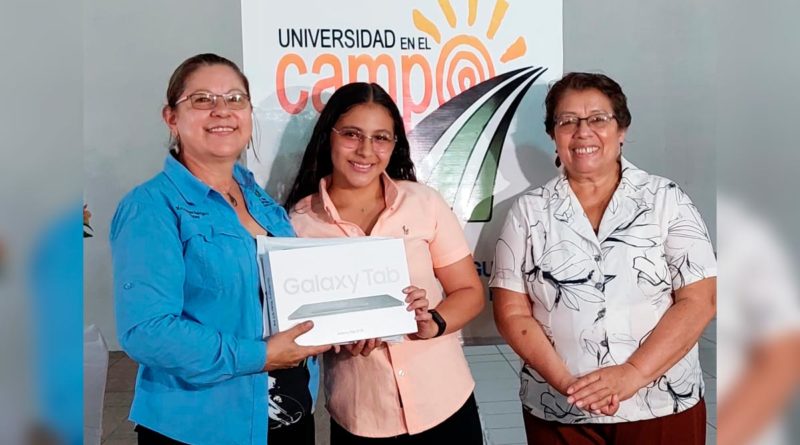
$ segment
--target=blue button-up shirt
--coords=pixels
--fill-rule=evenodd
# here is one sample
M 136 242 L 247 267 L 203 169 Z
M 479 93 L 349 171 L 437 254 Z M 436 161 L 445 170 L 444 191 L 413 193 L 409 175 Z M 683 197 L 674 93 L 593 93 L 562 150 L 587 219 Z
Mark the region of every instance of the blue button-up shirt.
M 237 216 L 221 195 L 200 181 L 172 156 L 168 156 L 163 171 L 152 179 L 134 189 L 122 200 L 113 219 L 111 235 L 118 338 L 125 352 L 140 364 L 130 420 L 177 440 L 192 444 L 265 444 L 267 439 L 268 411 L 267 374 L 262 371 L 266 361 L 266 343 L 262 338 L 262 319 L 255 240 L 240 223 Z M 255 220 L 274 236 L 295 236 L 285 211 L 257 185 L 251 172 L 237 164 L 233 176 L 240 185 L 248 209 Z M 315 361 L 309 361 L 311 394 L 317 396 L 318 370 Z

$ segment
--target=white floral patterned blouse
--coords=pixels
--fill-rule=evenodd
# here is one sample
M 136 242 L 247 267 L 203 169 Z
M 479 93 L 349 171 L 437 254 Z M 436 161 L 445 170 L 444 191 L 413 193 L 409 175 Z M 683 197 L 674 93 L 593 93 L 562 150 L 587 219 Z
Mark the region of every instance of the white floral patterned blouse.
M 716 260 L 706 226 L 688 196 L 673 182 L 638 169 L 623 158 L 621 180 L 603 216 L 596 235 L 563 173 L 543 186 L 528 191 L 519 198 L 510 211 L 497 244 L 492 277 L 488 285 L 527 294 L 532 302 L 533 314 L 573 375 L 579 376 L 606 366 L 624 363 L 647 337 L 673 302 L 672 294 L 675 290 L 699 280 L 716 276 Z M 539 418 L 566 423 L 612 423 L 650 419 L 684 411 L 698 403 L 705 391 L 696 345 L 676 365 L 623 403 L 614 416 L 596 415 L 573 406 L 528 365 L 522 367 L 520 396 L 526 410 Z

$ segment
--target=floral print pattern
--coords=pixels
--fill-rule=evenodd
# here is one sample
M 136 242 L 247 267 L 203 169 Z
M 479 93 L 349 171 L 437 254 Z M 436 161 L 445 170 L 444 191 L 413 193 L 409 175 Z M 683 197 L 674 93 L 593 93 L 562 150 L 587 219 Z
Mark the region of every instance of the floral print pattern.
M 707 229 L 699 213 L 689 198 L 673 181 L 643 172 L 622 158 L 622 179 L 603 216 L 596 234 L 564 174 L 522 195 L 511 209 L 497 244 L 491 286 L 528 294 L 532 302 L 533 314 L 574 376 L 581 376 L 602 367 L 624 363 L 644 341 L 673 302 L 672 296 L 675 290 L 692 283 L 716 275 L 716 259 Z M 521 371 L 521 399 L 527 410 L 538 417 L 565 423 L 609 423 L 650 419 L 683 411 L 695 405 L 703 396 L 703 381 L 696 346 L 678 363 L 630 399 L 622 402 L 619 411 L 613 416 L 596 415 L 573 406 L 527 364 Z

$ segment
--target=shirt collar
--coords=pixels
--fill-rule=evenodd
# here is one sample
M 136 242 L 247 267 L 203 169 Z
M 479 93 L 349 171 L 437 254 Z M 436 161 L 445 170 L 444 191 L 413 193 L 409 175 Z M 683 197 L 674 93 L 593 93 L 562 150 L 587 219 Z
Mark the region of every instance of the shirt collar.
M 649 180 L 649 174 L 643 170 L 638 168 L 623 157 L 621 161 L 621 180 L 620 189 L 635 191 L 640 190 Z
M 181 195 L 188 203 L 193 204 L 202 202 L 207 196 L 211 188 L 196 177 L 170 153 L 165 160 L 163 172 L 176 187 Z
M 250 190 L 254 188 L 257 185 L 254 176 L 252 172 L 238 162 L 234 164 L 233 177 L 242 188 Z
M 206 184 L 201 181 L 195 176 L 179 161 L 170 152 L 165 161 L 163 171 L 164 173 L 176 187 L 184 199 L 189 203 L 194 204 L 203 202 L 207 197 L 209 193 L 212 189 Z M 255 180 L 252 173 L 237 162 L 234 166 L 233 177 L 241 187 L 248 190 L 252 189 L 255 184 Z
M 384 191 L 385 203 L 387 209 L 394 210 L 402 197 L 403 193 L 397 185 L 395 181 L 384 171 L 381 175 L 381 181 Z M 324 212 L 334 221 L 341 221 L 340 216 L 327 191 L 328 185 L 331 179 L 331 175 L 321 179 L 318 192 Z
M 552 194 L 555 218 L 566 223 L 572 230 L 599 247 L 597 243 L 602 241 L 617 227 L 636 213 L 637 205 L 634 199 L 629 199 L 646 186 L 649 179 L 649 174 L 633 165 L 622 156 L 620 161 L 621 171 L 621 177 L 619 185 L 613 193 L 612 197 L 604 214 L 597 234 L 595 235 L 587 218 L 576 216 L 576 211 L 581 212 L 581 205 L 570 186 L 563 168 L 560 175 L 551 182 Z

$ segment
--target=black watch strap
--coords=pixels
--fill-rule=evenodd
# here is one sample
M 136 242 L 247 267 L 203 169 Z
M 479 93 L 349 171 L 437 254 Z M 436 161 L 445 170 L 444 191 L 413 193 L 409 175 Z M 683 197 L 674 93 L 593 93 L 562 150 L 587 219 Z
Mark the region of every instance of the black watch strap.
M 438 331 L 434 337 L 439 337 L 445 333 L 447 325 L 445 321 L 439 313 L 434 308 L 428 311 L 432 316 L 433 321 L 438 325 Z

